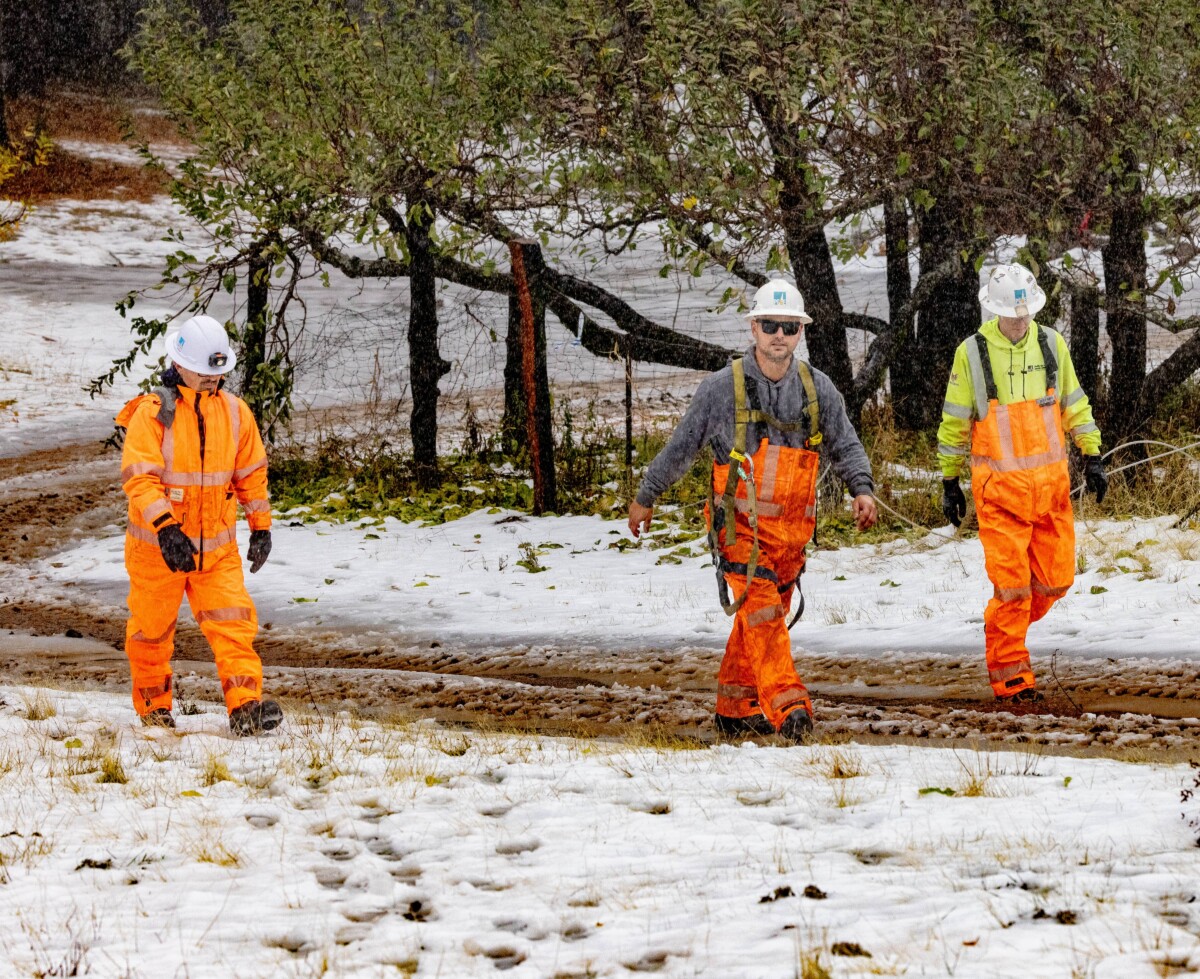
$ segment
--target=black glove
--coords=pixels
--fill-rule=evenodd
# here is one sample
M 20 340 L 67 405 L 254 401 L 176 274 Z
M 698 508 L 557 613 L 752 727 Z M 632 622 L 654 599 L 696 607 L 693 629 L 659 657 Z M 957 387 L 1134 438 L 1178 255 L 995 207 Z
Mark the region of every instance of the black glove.
M 251 532 L 245 558 L 250 562 L 250 573 L 256 573 L 266 561 L 272 549 L 271 531 L 267 530 L 255 530 Z
M 196 547 L 184 533 L 179 524 L 170 524 L 157 532 L 158 542 L 166 565 L 173 572 L 192 572 L 196 570 L 194 555 L 198 552 Z
M 1095 495 L 1097 504 L 1102 503 L 1107 491 L 1108 480 L 1104 470 L 1103 462 L 1099 455 L 1094 456 L 1086 456 L 1084 460 L 1084 466 L 1086 489 Z
M 945 518 L 957 528 L 966 516 L 967 504 L 965 496 L 959 484 L 959 479 L 957 477 L 950 479 L 943 479 L 943 494 L 942 507 Z

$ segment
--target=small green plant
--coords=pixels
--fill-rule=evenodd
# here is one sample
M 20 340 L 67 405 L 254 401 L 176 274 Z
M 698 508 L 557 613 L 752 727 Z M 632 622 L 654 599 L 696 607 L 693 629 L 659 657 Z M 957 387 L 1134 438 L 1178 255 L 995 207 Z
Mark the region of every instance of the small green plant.
M 523 542 L 519 544 L 519 550 L 523 556 L 515 563 L 519 566 L 524 568 L 531 574 L 541 573 L 549 570 L 548 567 L 540 563 L 538 547 L 529 542 Z

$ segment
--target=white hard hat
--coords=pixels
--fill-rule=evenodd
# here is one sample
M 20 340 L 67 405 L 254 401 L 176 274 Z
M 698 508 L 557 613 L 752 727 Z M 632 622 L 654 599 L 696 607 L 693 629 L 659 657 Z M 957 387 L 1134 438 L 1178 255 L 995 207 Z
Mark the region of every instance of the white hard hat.
M 225 374 L 234 369 L 237 359 L 223 325 L 211 317 L 200 315 L 187 320 L 176 330 L 169 331 L 165 339 L 166 355 L 176 365 L 197 373 L 207 375 L 218 375 Z
M 795 286 L 783 279 L 773 279 L 757 290 L 754 297 L 754 304 L 751 310 L 746 314 L 746 318 L 797 318 L 803 323 L 811 323 L 813 319 L 806 314 L 802 295 Z
M 986 310 L 1001 316 L 1017 318 L 1034 315 L 1044 307 L 1047 298 L 1030 270 L 1019 264 L 998 265 L 992 270 L 985 285 L 979 291 L 979 301 Z

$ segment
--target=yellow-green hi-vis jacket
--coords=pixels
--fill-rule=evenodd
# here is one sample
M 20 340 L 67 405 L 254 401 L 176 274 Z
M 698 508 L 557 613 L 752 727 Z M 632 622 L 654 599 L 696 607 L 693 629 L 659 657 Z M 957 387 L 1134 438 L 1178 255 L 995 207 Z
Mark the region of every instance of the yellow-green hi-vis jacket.
M 1079 383 L 1065 340 L 1055 331 L 1032 322 L 1024 338 L 1014 344 L 999 331 L 998 319 L 992 318 L 978 330 L 986 338 L 999 404 L 1007 404 L 1038 399 L 1046 395 L 1046 369 L 1037 331 L 1043 331 L 1052 344 L 1058 360 L 1056 392 L 1062 415 L 1063 427 L 1084 455 L 1099 455 L 1102 436 L 1094 420 L 1089 400 Z M 987 404 L 987 391 L 977 391 L 969 348 L 977 344 L 974 335 L 959 345 L 955 354 L 938 434 L 938 460 L 945 479 L 969 475 L 971 432 L 975 420 L 985 416 Z

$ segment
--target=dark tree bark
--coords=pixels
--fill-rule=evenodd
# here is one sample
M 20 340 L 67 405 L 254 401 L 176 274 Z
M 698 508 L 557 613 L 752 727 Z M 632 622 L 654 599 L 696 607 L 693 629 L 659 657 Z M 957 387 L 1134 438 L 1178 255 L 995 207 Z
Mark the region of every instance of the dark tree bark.
M 1108 242 L 1101 248 L 1106 290 L 1106 326 L 1112 345 L 1112 365 L 1108 389 L 1101 416 L 1101 426 L 1107 441 L 1115 443 L 1132 435 L 1145 419 L 1139 416 L 1138 409 L 1146 376 L 1146 317 L 1144 299 L 1147 263 L 1144 239 L 1145 218 L 1140 177 L 1127 177 L 1131 186 L 1124 189 L 1114 186 L 1115 199 Z
M 428 227 L 432 219 L 425 205 L 417 200 L 409 207 L 407 234 L 410 253 L 410 312 L 408 334 L 412 396 L 411 431 L 415 470 L 419 482 L 425 485 L 435 485 L 439 479 L 437 453 L 437 413 L 439 393 L 438 382 L 450 369 L 450 364 L 441 358 L 438 346 L 438 328 L 435 262 Z
M 246 323 L 243 337 L 241 362 L 242 392 L 250 407 L 261 430 L 263 426 L 262 404 L 257 394 L 255 381 L 259 368 L 265 363 L 269 289 L 270 264 L 258 250 L 251 255 L 248 271 Z
M 823 227 L 796 235 L 788 235 L 788 250 L 797 283 L 804 297 L 806 310 L 813 320 L 805 329 L 809 363 L 829 376 L 840 392 L 849 392 L 853 378 L 848 346 L 847 331 L 831 253 Z
M 886 275 L 889 316 L 894 322 L 912 297 L 909 240 L 909 218 L 905 200 L 901 197 L 893 197 L 884 206 L 885 225 Z M 914 430 L 919 410 L 922 384 L 920 374 L 911 362 L 899 362 L 898 358 L 906 351 L 916 352 L 916 338 L 914 321 L 910 321 L 899 339 L 889 370 L 890 391 L 893 414 L 898 426 L 905 430 Z
M 7 88 L 9 95 L 27 95 L 39 97 L 44 93 L 49 69 L 50 28 L 51 24 L 49 4 L 42 2 L 5 3 L 3 15 L 3 49 L 0 56 L 9 62 Z
M 931 428 L 938 424 L 954 352 L 959 343 L 977 329 L 980 323 L 980 308 L 978 300 L 979 281 L 972 262 L 962 260 L 963 253 L 972 254 L 973 244 L 965 228 L 965 210 L 956 200 L 940 200 L 926 212 L 917 209 L 920 240 L 919 266 L 922 276 L 947 262 L 956 262 L 960 272 L 935 288 L 919 313 L 915 344 L 905 366 L 916 373 L 920 382 L 915 403 L 906 419 L 914 429 Z
M 1098 407 L 1100 309 L 1098 288 L 1092 287 L 1082 287 L 1070 291 L 1070 333 L 1069 348 L 1072 362 L 1083 390 Z
M 7 125 L 6 112 L 6 100 L 4 74 L 2 66 L 0 66 L 0 147 L 7 147 L 10 143 L 10 137 Z M 0 30 L 2 30 L 2 22 L 0 22 Z

